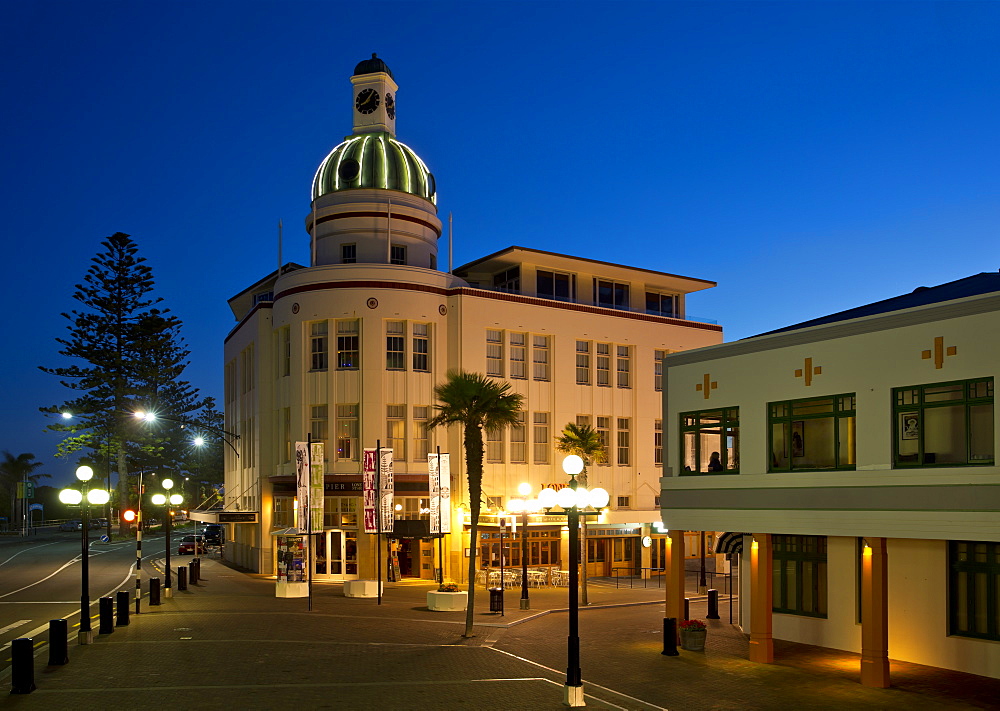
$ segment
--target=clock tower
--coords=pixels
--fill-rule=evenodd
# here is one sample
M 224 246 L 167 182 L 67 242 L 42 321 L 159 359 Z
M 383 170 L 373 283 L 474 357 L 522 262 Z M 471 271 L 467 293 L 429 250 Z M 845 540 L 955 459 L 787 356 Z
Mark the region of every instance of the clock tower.
M 395 137 L 396 97 L 397 87 L 391 71 L 387 65 L 373 53 L 372 58 L 361 62 L 357 65 L 351 78 L 354 94 L 352 102 L 353 108 L 353 134 L 384 132 Z

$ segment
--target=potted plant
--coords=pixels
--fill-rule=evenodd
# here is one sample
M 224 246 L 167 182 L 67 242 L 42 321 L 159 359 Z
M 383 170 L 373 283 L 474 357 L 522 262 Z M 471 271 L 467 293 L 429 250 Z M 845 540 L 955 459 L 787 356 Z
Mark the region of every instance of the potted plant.
M 458 584 L 454 582 L 441 582 L 438 588 L 438 592 L 448 592 L 453 593 L 462 592 Z
M 442 611 L 465 610 L 467 606 L 468 598 L 468 593 L 460 588 L 457 582 L 441 582 L 436 589 L 427 591 L 427 604 L 429 609 L 433 611 Z
M 707 634 L 707 626 L 702 620 L 684 620 L 679 623 L 679 627 L 681 643 L 682 648 L 689 651 L 704 651 Z

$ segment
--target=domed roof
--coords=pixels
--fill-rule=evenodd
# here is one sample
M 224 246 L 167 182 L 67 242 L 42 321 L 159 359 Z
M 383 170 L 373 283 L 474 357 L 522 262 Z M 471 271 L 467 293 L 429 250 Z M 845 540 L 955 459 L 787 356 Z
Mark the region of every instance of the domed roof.
M 387 73 L 390 77 L 394 78 L 391 71 L 382 59 L 379 59 L 375 53 L 373 53 L 371 59 L 367 59 L 357 64 L 354 73 L 355 76 L 359 75 L 370 74 L 381 72 Z
M 402 191 L 422 197 L 436 204 L 436 188 L 434 178 L 424 163 L 412 149 L 396 140 L 387 133 L 374 132 L 352 136 L 334 148 L 319 166 L 312 183 L 312 199 L 337 191 L 365 188 L 376 188 Z

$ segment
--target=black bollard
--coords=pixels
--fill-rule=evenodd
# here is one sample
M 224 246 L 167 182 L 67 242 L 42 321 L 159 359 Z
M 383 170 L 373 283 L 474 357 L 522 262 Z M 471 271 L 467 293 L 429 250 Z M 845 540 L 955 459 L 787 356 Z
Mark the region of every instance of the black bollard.
M 201 565 L 202 559 L 198 558 L 196 561 L 197 573 L 198 571 L 198 577 L 199 581 L 203 579 L 203 575 L 201 571 Z
M 160 599 L 160 578 L 151 578 L 149 582 L 149 606 L 158 606 L 161 604 Z
M 13 640 L 11 647 L 12 656 L 11 665 L 11 694 L 28 694 L 36 689 L 34 682 L 34 657 L 33 640 L 29 638 L 20 638 Z
M 99 629 L 99 634 L 109 634 L 114 632 L 114 599 L 110 597 L 101 597 L 99 603 L 100 622 Z
M 187 591 L 187 566 L 179 566 L 177 570 L 177 591 Z
M 689 612 L 690 604 L 690 599 L 686 598 L 684 600 L 684 620 L 690 620 L 690 610 Z
M 719 607 L 718 590 L 714 589 L 710 589 L 707 591 L 708 599 L 708 613 L 706 616 L 707 619 L 720 619 L 718 608 Z
M 130 624 L 129 613 L 129 595 L 128 591 L 118 591 L 116 594 L 116 605 L 117 617 L 116 626 L 127 626 Z
M 189 571 L 189 579 L 191 584 L 193 585 L 197 584 L 198 580 L 196 561 L 193 558 L 188 565 Z
M 49 658 L 48 665 L 53 666 L 67 664 L 69 660 L 68 655 L 68 622 L 64 619 L 57 619 L 55 620 L 50 620 L 49 629 Z
M 677 631 L 676 618 L 664 618 L 663 623 L 663 647 L 662 655 L 671 656 L 679 656 L 677 645 Z

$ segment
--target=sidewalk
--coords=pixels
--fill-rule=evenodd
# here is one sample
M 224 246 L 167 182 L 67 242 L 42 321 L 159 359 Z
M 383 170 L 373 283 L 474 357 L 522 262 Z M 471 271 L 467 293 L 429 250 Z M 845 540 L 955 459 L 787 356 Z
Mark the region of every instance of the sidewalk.
M 505 615 L 489 614 L 489 594 L 481 587 L 476 594 L 476 637 L 463 639 L 465 612 L 430 612 L 426 607 L 427 582 L 386 583 L 383 601 L 344 598 L 341 584 L 314 583 L 312 612 L 306 598 L 275 599 L 273 579 L 232 570 L 216 560 L 202 559 L 203 581 L 150 609 L 143 600 L 143 613 L 110 635 L 96 636 L 93 646 L 70 646 L 70 664 L 46 668 L 47 650 L 43 645 L 35 662 L 35 693 L 2 697 L 11 709 L 180 707 L 194 709 L 520 709 L 561 709 L 565 675 L 567 636 L 567 588 L 530 589 L 531 611 L 519 610 L 520 589 L 507 590 Z M 776 641 L 777 664 L 759 665 L 746 661 L 747 639 L 728 623 L 728 606 L 721 605 L 722 621 L 711 621 L 707 652 L 667 657 L 662 652 L 662 588 L 617 589 L 599 578 L 589 584 L 590 607 L 580 609 L 581 662 L 588 707 L 639 709 L 930 709 L 996 708 L 1000 681 L 896 662 L 892 664 L 894 687 L 887 690 L 866 689 L 858 683 L 858 656 Z M 704 601 L 692 601 L 692 617 L 704 617 Z

